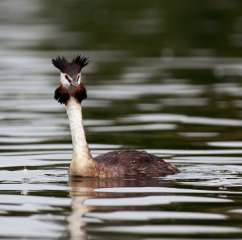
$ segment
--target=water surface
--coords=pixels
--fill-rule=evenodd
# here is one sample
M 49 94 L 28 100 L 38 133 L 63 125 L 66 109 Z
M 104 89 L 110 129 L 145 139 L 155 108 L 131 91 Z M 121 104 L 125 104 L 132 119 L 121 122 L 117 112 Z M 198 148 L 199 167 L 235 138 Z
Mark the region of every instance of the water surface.
M 181 6 L 180 1 L 114 1 L 60 1 L 53 7 L 52 1 L 24 0 L 4 1 L 0 2 L 0 111 L 0 237 L 15 239 L 95 239 L 240 239 L 242 235 L 242 104 L 242 91 L 241 78 L 242 72 L 241 5 L 240 1 L 203 1 L 194 3 L 187 1 Z M 58 84 L 58 72 L 50 65 L 50 59 L 60 54 L 71 57 L 81 51 L 91 58 L 89 66 L 84 69 L 83 76 L 88 92 L 88 98 L 84 103 L 85 126 L 94 156 L 118 148 L 138 148 L 157 155 L 178 166 L 182 172 L 176 175 L 152 179 L 81 179 L 74 181 L 68 180 L 68 167 L 71 157 L 71 142 L 67 119 L 63 107 L 54 102 L 53 93 Z

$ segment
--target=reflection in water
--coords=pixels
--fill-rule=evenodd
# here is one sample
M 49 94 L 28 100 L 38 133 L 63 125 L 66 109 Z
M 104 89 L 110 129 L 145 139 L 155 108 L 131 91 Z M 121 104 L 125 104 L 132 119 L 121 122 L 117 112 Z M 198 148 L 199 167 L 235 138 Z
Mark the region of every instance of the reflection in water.
M 159 179 L 155 180 L 141 179 L 132 180 L 124 179 L 98 179 L 86 178 L 80 179 L 82 178 L 69 180 L 70 194 L 72 200 L 71 203 L 72 211 L 70 216 L 68 217 L 70 234 L 72 239 L 79 237 L 82 239 L 86 239 L 87 235 L 86 231 L 88 222 L 95 223 L 101 223 L 103 219 L 101 219 L 91 213 L 99 210 L 98 204 L 97 206 L 93 206 L 89 204 L 89 200 L 94 200 L 101 198 L 106 198 L 110 197 L 110 194 L 103 192 L 96 191 L 99 189 L 103 189 L 109 188 L 114 189 L 122 187 L 133 187 L 137 188 L 142 187 L 147 185 L 155 187 L 161 185 L 161 181 Z M 120 195 L 122 196 L 122 194 L 117 194 L 116 197 Z M 130 203 L 132 206 L 132 198 Z M 113 205 L 106 205 L 111 207 Z M 164 185 L 168 185 L 165 182 Z M 111 218 L 106 220 L 112 220 Z M 118 220 L 122 220 L 119 217 Z
M 221 235 L 232 234 L 240 234 L 242 230 L 239 226 L 235 227 L 225 226 L 216 226 L 215 222 L 225 223 L 229 220 L 229 216 L 224 213 L 214 213 L 212 209 L 227 204 L 233 204 L 233 200 L 226 197 L 229 193 L 231 196 L 241 194 L 235 191 L 217 190 L 212 191 L 195 189 L 184 188 L 178 185 L 176 187 L 165 179 L 141 180 L 107 179 L 95 179 L 88 178 L 84 179 L 76 179 L 69 182 L 72 210 L 71 215 L 68 217 L 71 239 L 79 238 L 84 240 L 88 236 L 97 236 L 105 234 L 125 234 L 148 235 L 150 234 L 158 236 L 164 234 L 171 236 L 174 235 L 191 235 L 200 234 L 204 235 L 213 234 Z M 208 205 L 206 213 L 199 207 L 202 203 Z M 204 222 L 200 226 L 195 223 Z M 193 220 L 193 225 L 187 223 Z

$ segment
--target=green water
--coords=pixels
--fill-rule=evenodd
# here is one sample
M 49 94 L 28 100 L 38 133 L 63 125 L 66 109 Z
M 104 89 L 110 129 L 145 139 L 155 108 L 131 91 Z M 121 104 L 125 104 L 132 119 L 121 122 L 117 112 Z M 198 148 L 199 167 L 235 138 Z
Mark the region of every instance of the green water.
M 0 238 L 7 239 L 182 239 L 240 239 L 242 235 L 242 97 L 242 2 L 233 0 L 207 1 L 142 1 L 98 0 L 89 1 L 1 0 L 0 5 L 0 193 Z M 53 100 L 53 93 L 59 82 L 58 72 L 51 64 L 51 58 L 62 55 L 70 59 L 80 53 L 87 55 L 91 62 L 83 71 L 82 77 L 88 91 L 88 98 L 84 103 L 84 114 L 87 137 L 94 155 L 121 148 L 133 148 L 146 150 L 171 162 L 180 168 L 181 174 L 155 179 L 103 179 L 84 179 L 74 182 L 68 181 L 68 167 L 71 157 L 71 141 L 67 119 L 63 107 Z

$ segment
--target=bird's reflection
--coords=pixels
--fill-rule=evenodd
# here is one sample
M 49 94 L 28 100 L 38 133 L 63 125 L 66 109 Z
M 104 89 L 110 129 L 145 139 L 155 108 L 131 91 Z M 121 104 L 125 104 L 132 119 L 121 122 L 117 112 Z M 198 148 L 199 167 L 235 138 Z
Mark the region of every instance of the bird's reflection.
M 72 206 L 72 211 L 68 219 L 69 223 L 69 228 L 71 239 L 76 239 L 78 236 L 78 239 L 87 239 L 86 226 L 87 222 L 85 219 L 86 214 L 93 211 L 97 211 L 99 207 L 95 206 L 89 206 L 85 204 L 85 200 L 96 198 L 107 198 L 112 196 L 112 193 L 98 192 L 94 190 L 101 188 L 107 188 L 130 187 L 144 187 L 151 186 L 153 187 L 158 186 L 162 186 L 167 185 L 159 179 L 111 179 L 89 178 L 76 178 L 74 179 L 70 179 L 69 183 L 70 191 L 70 195 L 72 199 L 71 208 Z M 120 196 L 120 195 L 124 196 L 124 193 L 120 194 L 115 194 L 115 196 Z M 96 222 L 100 221 L 97 219 L 92 219 L 92 221 Z

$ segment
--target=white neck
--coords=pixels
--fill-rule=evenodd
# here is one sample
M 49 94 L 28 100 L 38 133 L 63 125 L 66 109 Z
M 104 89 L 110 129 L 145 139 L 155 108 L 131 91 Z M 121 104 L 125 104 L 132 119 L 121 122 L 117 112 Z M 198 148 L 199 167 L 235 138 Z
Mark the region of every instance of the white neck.
M 87 170 L 92 165 L 93 161 L 88 145 L 86 140 L 82 116 L 82 109 L 81 104 L 76 101 L 73 97 L 71 97 L 68 102 L 66 106 L 66 110 L 69 120 L 70 127 L 72 139 L 73 151 L 72 162 L 71 160 L 70 170 L 72 175 L 83 175 Z

